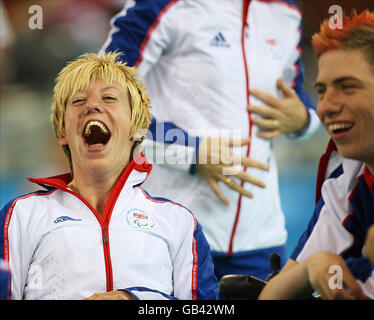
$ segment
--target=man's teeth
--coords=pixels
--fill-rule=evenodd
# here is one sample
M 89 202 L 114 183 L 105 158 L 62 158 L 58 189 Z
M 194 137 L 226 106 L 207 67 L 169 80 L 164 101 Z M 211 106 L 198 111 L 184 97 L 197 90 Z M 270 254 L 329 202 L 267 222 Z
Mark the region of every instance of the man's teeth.
M 85 130 L 85 135 L 89 135 L 91 132 L 91 127 L 94 125 L 96 125 L 100 127 L 101 131 L 105 133 L 109 133 L 107 129 L 104 125 L 104 124 L 98 121 L 92 121 L 88 123 Z
M 330 124 L 328 127 L 329 131 L 331 131 L 342 130 L 351 128 L 354 125 L 350 123 L 333 123 L 335 124 Z

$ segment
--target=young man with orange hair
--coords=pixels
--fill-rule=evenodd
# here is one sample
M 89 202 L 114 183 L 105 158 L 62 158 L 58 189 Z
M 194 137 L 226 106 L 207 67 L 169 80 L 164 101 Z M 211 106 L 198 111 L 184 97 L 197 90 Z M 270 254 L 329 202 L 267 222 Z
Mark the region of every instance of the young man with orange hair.
M 317 291 L 323 299 L 374 299 L 374 266 L 369 259 L 370 236 L 368 230 L 374 223 L 374 43 L 374 13 L 367 10 L 358 15 L 355 11 L 351 16 L 343 16 L 343 29 L 329 29 L 328 19 L 322 23 L 320 32 L 312 37 L 312 43 L 318 58 L 318 74 L 315 87 L 319 95 L 319 101 L 317 111 L 319 117 L 331 137 L 326 153 L 321 158 L 317 186 L 316 209 L 307 229 L 301 237 L 297 246 L 283 270 L 267 284 L 261 294 L 259 299 L 298 299 L 308 297 L 313 291 Z

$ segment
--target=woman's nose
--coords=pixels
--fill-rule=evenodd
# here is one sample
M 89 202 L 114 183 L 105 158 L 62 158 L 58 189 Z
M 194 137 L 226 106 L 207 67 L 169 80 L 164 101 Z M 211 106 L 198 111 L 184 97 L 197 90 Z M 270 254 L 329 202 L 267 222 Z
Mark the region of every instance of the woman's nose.
M 101 108 L 99 101 L 98 103 L 97 99 L 90 99 L 88 100 L 86 105 L 87 109 L 87 113 L 97 112 L 101 112 L 102 110 L 102 106 Z

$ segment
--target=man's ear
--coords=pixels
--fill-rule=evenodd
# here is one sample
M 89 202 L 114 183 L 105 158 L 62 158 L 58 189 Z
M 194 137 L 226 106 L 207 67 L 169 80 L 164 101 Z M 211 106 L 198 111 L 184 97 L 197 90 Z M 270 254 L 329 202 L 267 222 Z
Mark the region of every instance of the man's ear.
M 61 146 L 65 146 L 69 144 L 68 143 L 66 138 L 65 136 L 63 137 L 58 138 L 58 142 Z

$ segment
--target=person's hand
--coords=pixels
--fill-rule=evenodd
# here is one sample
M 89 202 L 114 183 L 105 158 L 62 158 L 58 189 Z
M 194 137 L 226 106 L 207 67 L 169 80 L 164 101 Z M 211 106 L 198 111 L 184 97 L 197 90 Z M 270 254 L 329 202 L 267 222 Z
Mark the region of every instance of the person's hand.
M 109 291 L 111 292 L 96 293 L 84 299 L 85 300 L 135 300 L 135 299 L 130 293 L 123 291 Z
M 318 292 L 323 299 L 367 299 L 367 297 L 352 274 L 341 256 L 328 252 L 321 252 L 311 256 L 305 260 L 309 282 L 312 288 Z M 341 288 L 335 280 L 341 280 Z M 335 268 L 330 270 L 331 266 L 335 266 Z M 339 279 L 340 275 L 342 279 Z
M 277 82 L 277 86 L 282 92 L 285 98 L 278 98 L 264 91 L 252 89 L 251 94 L 265 103 L 265 106 L 258 106 L 252 105 L 248 106 L 248 110 L 263 117 L 261 118 L 252 117 L 251 119 L 253 123 L 259 127 L 258 136 L 265 139 L 273 139 L 281 135 L 302 132 L 308 124 L 308 119 L 309 115 L 307 109 L 299 98 L 295 90 L 288 86 L 284 80 L 281 77 Z
M 372 264 L 374 264 L 374 225 L 372 225 L 368 230 L 365 243 L 365 249 L 366 255 Z
M 228 206 L 229 202 L 222 192 L 218 183 L 220 181 L 227 185 L 230 188 L 247 197 L 253 198 L 253 194 L 245 189 L 239 184 L 235 182 L 232 178 L 233 177 L 237 178 L 245 182 L 248 182 L 257 186 L 264 188 L 266 187 L 264 182 L 254 177 L 237 167 L 239 165 L 246 167 L 252 167 L 264 170 L 268 170 L 268 165 L 262 163 L 249 158 L 236 155 L 230 151 L 230 147 L 237 146 L 242 146 L 248 144 L 251 138 L 235 139 L 231 139 L 219 137 L 208 137 L 202 139 L 199 147 L 196 170 L 207 182 L 213 191 L 217 196 L 221 202 Z

